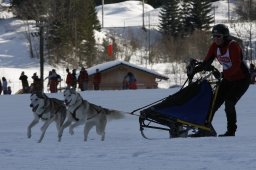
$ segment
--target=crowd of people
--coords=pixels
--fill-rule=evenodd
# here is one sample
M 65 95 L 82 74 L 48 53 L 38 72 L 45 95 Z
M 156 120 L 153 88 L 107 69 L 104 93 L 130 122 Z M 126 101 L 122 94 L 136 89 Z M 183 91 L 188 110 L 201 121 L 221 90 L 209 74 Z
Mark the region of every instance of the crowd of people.
M 70 88 L 76 89 L 78 84 L 78 88 L 82 91 L 88 90 L 89 76 L 87 70 L 83 67 L 82 66 L 78 76 L 76 74 L 76 69 L 73 69 L 71 74 L 70 70 L 67 68 L 66 70 L 67 74 L 66 79 L 66 83 L 67 87 L 72 87 Z M 96 72 L 94 76 L 93 77 L 93 84 L 94 90 L 99 90 L 100 88 L 101 78 L 101 74 L 99 70 L 100 69 L 96 69 Z
M 75 89 L 79 87 L 80 91 L 84 91 L 88 90 L 89 76 L 87 70 L 83 67 L 81 67 L 81 71 L 80 69 L 78 76 L 77 74 L 77 70 L 73 68 L 72 73 L 67 67 L 66 72 L 67 73 L 65 81 L 66 85 L 62 89 L 61 86 L 60 87 L 62 79 L 63 80 L 59 74 L 57 73 L 55 69 L 50 70 L 48 75 L 43 81 L 38 77 L 37 73 L 32 73 L 34 74 L 30 77 L 33 81 L 30 85 L 28 79 L 29 77 L 24 73 L 26 72 L 22 71 L 20 76 L 19 79 L 21 81 L 22 89 L 17 93 L 28 93 L 39 92 L 43 90 L 43 85 L 44 81 L 48 80 L 47 84 L 47 88 L 51 93 L 55 93 L 59 90 L 61 90 L 66 87 L 70 87 Z M 122 89 L 137 89 L 137 81 L 133 73 L 129 72 L 124 76 L 123 80 L 123 84 Z M 92 77 L 92 81 L 93 87 L 94 90 L 98 90 L 100 89 L 101 79 L 102 79 L 100 70 L 96 69 L 95 73 Z M 3 94 L 12 94 L 12 91 L 10 86 L 8 86 L 8 83 L 5 77 L 2 77 L 2 82 L 0 79 L 0 96 L 3 92 Z
M 82 68 L 77 76 L 77 69 L 73 69 L 71 73 L 68 67 L 66 70 L 66 74 L 67 72 L 66 78 L 66 82 L 65 80 L 66 86 L 64 87 L 70 87 L 74 89 L 78 88 L 82 91 L 88 90 L 89 76 L 87 71 L 84 67 L 80 67 Z M 63 88 L 59 87 L 58 89 L 58 87 L 63 79 L 61 77 L 56 71 L 57 70 L 53 69 L 49 71 L 49 75 L 44 79 L 46 80 L 48 79 L 47 87 L 51 93 L 55 93 Z M 27 87 L 27 76 L 19 79 L 22 81 L 22 88 L 24 92 L 29 92 L 40 91 L 42 90 L 42 83 L 41 81 L 36 74 L 35 72 L 32 77 L 33 81 L 32 85 L 28 88 Z M 93 78 L 94 91 L 95 90 L 99 90 L 100 88 L 101 78 L 101 74 L 99 70 L 100 69 L 96 69 L 96 73 Z M 27 89 L 31 89 L 29 90 L 27 91 Z
M 32 78 L 33 82 L 29 85 L 28 76 L 24 73 L 26 72 L 22 71 L 20 76 L 19 79 L 21 81 L 22 89 L 20 89 L 18 93 L 26 93 L 41 92 L 43 89 L 43 85 L 44 81 L 48 80 L 47 84 L 47 88 L 51 93 L 55 93 L 59 90 L 62 90 L 61 86 L 61 81 L 63 80 L 59 74 L 57 73 L 55 69 L 52 69 L 44 80 L 42 80 L 38 77 L 37 73 L 34 73 L 31 78 Z M 67 87 L 70 87 L 76 89 L 77 87 L 82 91 L 88 90 L 89 76 L 87 71 L 84 67 L 80 67 L 82 68 L 77 76 L 77 70 L 73 69 L 71 73 L 67 67 L 66 71 L 67 75 L 66 76 L 66 81 L 65 79 L 66 86 L 63 88 Z M 0 96 L 3 92 L 4 95 L 8 94 L 12 94 L 12 91 L 10 86 L 8 86 L 8 83 L 5 77 L 2 77 L 2 79 L 0 79 Z M 96 69 L 96 73 L 94 75 L 92 79 L 93 88 L 94 90 L 98 90 L 100 89 L 101 79 L 101 73 L 99 69 Z
M 34 73 L 31 78 L 32 78 L 33 81 L 30 86 L 28 82 L 28 76 L 23 72 L 22 72 L 19 78 L 20 82 L 21 80 L 22 86 L 21 93 L 30 93 L 42 91 L 43 87 L 42 85 L 43 81 L 37 76 L 37 73 Z

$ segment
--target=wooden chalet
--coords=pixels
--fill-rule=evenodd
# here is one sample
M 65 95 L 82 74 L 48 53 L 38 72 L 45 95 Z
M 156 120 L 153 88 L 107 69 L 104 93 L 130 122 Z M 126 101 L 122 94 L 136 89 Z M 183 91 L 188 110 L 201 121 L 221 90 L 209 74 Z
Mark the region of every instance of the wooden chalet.
M 100 71 L 102 79 L 101 78 L 100 90 L 121 90 L 123 87 L 123 80 L 126 74 L 129 72 L 133 73 L 137 81 L 137 88 L 140 89 L 151 89 L 158 88 L 158 82 L 162 80 L 168 80 L 168 77 L 165 76 L 160 74 L 155 71 L 145 68 L 123 61 L 115 60 L 116 61 L 112 61 L 97 65 L 90 68 L 86 68 L 89 75 L 89 85 L 88 89 L 92 91 L 93 87 L 92 81 L 97 69 Z

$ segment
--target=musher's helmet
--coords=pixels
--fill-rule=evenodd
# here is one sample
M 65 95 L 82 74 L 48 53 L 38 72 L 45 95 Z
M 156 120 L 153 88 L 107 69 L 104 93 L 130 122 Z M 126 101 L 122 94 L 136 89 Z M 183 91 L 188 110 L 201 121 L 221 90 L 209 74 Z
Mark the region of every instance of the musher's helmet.
M 219 24 L 215 25 L 212 29 L 212 35 L 220 34 L 223 35 L 224 39 L 225 38 L 229 37 L 229 31 L 228 27 L 223 24 Z

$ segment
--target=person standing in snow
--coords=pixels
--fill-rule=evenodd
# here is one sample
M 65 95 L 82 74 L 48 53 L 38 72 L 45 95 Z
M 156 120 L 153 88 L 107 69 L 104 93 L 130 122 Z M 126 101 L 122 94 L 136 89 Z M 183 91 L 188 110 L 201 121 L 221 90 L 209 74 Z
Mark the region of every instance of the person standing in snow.
M 7 94 L 10 95 L 12 94 L 12 91 L 10 86 L 8 86 L 7 89 Z
M 43 83 L 41 79 L 37 76 L 37 72 L 36 74 L 35 72 L 31 78 L 33 79 L 33 83 L 31 84 L 30 91 L 31 93 L 42 92 L 43 90 L 43 88 L 42 83 Z
M 125 76 L 123 80 L 123 89 L 137 89 L 137 81 L 133 73 L 129 72 L 125 75 Z
M 93 80 L 94 90 L 99 90 L 100 88 L 101 78 L 101 74 L 99 70 L 100 69 L 96 69 L 96 72 L 94 76 L 93 75 Z
M 71 87 L 72 86 L 72 82 L 73 78 L 71 73 L 70 72 L 68 67 L 66 70 L 67 73 L 66 80 L 67 87 Z
M 51 94 L 52 93 L 57 93 L 57 87 L 59 82 L 58 78 L 58 74 L 57 74 L 55 69 L 52 69 L 51 74 L 50 73 L 48 80 L 49 78 L 49 85 Z
M 78 77 L 78 81 L 79 87 L 81 90 L 82 91 L 84 91 L 88 89 L 88 80 L 89 78 L 87 70 L 83 67 L 82 67 Z
M 0 96 L 2 93 L 3 89 L 1 79 L 0 80 Z
M 23 93 L 28 93 L 29 91 L 29 84 L 27 79 L 29 78 L 25 75 L 24 71 L 22 71 L 21 76 L 20 74 L 19 81 L 20 79 L 22 83 L 22 87 Z
M 3 93 L 5 96 L 7 94 L 8 86 L 8 85 L 7 81 L 5 77 L 2 77 L 2 81 Z
M 249 70 L 250 72 L 251 80 L 251 84 L 255 84 L 256 72 L 255 65 L 251 63 L 250 66 Z
M 238 43 L 234 40 L 230 36 L 228 27 L 222 24 L 218 24 L 213 27 L 212 31 L 213 41 L 203 62 L 198 68 L 196 68 L 193 74 L 200 71 L 205 70 L 210 67 L 214 59 L 217 59 L 223 67 L 223 71 L 221 75 L 218 75 L 223 78 L 220 83 L 219 90 L 217 95 L 215 104 L 213 110 L 213 119 L 214 114 L 218 109 L 224 102 L 227 121 L 227 131 L 223 134 L 219 135 L 220 137 L 231 136 L 235 136 L 237 128 L 237 119 L 235 106 L 239 100 L 244 94 L 247 90 L 249 86 L 250 82 L 250 75 L 249 70 L 246 64 L 244 63 L 242 50 Z M 201 130 L 197 133 L 192 136 L 193 137 L 212 136 L 216 136 L 216 133 L 214 134 Z
M 71 83 L 72 81 L 71 87 L 74 89 L 76 89 L 77 85 L 77 78 L 76 73 L 76 69 L 73 69 L 72 72 L 72 79 Z

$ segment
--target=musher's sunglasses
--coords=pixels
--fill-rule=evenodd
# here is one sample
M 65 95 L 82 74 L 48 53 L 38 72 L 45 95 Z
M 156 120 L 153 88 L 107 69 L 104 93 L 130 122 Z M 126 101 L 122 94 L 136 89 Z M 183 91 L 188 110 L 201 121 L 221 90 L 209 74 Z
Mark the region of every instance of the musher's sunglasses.
M 221 34 L 213 34 L 212 37 L 215 38 L 223 38 L 223 35 Z

